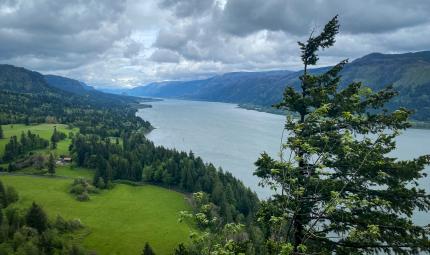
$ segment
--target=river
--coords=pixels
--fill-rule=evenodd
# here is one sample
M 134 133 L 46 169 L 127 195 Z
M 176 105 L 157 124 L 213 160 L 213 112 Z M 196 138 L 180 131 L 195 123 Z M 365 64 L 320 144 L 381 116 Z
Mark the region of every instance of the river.
M 216 166 L 228 171 L 241 180 L 261 197 L 266 197 L 270 195 L 269 191 L 258 186 L 258 179 L 252 174 L 255 168 L 254 163 L 262 152 L 266 151 L 275 158 L 279 152 L 284 120 L 283 116 L 242 109 L 233 104 L 198 101 L 172 100 L 167 100 L 149 103 L 154 107 L 139 110 L 138 115 L 144 119 L 150 121 L 155 128 L 147 137 L 157 145 L 162 145 L 166 147 L 186 151 L 193 151 L 196 155 L 200 156 L 207 162 L 211 162 Z M 430 153 L 430 130 L 418 129 L 408 129 L 397 140 L 398 149 L 393 154 L 402 159 L 410 159 L 417 156 Z M 420 182 L 421 186 L 430 192 L 430 176 Z M 416 220 L 421 223 L 428 222 L 428 215 L 417 214 Z M 430 172 L 429 167 L 426 172 Z

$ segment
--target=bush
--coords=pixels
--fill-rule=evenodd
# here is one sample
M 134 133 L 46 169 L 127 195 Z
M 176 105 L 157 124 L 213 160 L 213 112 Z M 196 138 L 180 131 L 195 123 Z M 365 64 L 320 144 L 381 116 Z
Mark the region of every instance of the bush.
M 87 192 L 82 192 L 84 193 L 80 194 L 76 197 L 78 201 L 89 201 L 90 199 L 90 198 Z
M 92 185 L 91 185 L 89 181 L 83 178 L 75 178 L 73 182 L 72 186 L 69 192 L 75 195 L 76 195 L 76 199 L 79 201 L 86 201 L 90 200 L 90 198 L 89 194 L 92 194 L 99 193 L 99 189 L 98 189 Z

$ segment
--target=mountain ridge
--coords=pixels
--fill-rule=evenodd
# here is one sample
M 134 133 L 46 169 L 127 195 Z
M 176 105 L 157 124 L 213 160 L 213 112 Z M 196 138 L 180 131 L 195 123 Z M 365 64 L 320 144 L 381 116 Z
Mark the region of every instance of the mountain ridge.
M 299 77 L 303 71 L 276 70 L 278 71 L 254 72 L 240 72 L 228 73 L 200 80 L 182 81 L 169 81 L 157 83 L 153 83 L 128 90 L 128 95 L 169 98 L 224 102 L 231 103 L 254 105 L 268 107 L 280 101 L 284 90 L 287 85 L 297 87 L 300 83 Z M 415 110 L 414 119 L 422 121 L 430 121 L 430 51 L 422 51 L 397 54 L 370 53 L 347 64 L 342 72 L 341 86 L 359 81 L 375 90 L 379 90 L 391 84 L 400 94 L 390 106 L 392 109 L 402 106 Z M 331 66 L 309 69 L 313 73 L 321 73 L 327 71 Z

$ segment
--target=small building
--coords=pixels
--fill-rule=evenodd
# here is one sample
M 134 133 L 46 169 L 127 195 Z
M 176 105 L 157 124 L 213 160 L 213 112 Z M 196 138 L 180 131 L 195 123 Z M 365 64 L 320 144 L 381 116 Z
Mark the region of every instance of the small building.
M 66 163 L 71 163 L 72 162 L 72 158 L 70 157 L 61 157 L 60 159 L 63 164 Z

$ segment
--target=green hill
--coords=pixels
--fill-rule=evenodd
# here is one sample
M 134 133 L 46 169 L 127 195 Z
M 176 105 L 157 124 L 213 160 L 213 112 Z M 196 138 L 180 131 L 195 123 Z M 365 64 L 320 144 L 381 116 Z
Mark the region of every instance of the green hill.
M 0 89 L 4 91 L 18 92 L 23 93 L 40 93 L 57 92 L 46 84 L 45 79 L 41 74 L 36 72 L 30 71 L 24 68 L 1 64 L 0 67 Z

